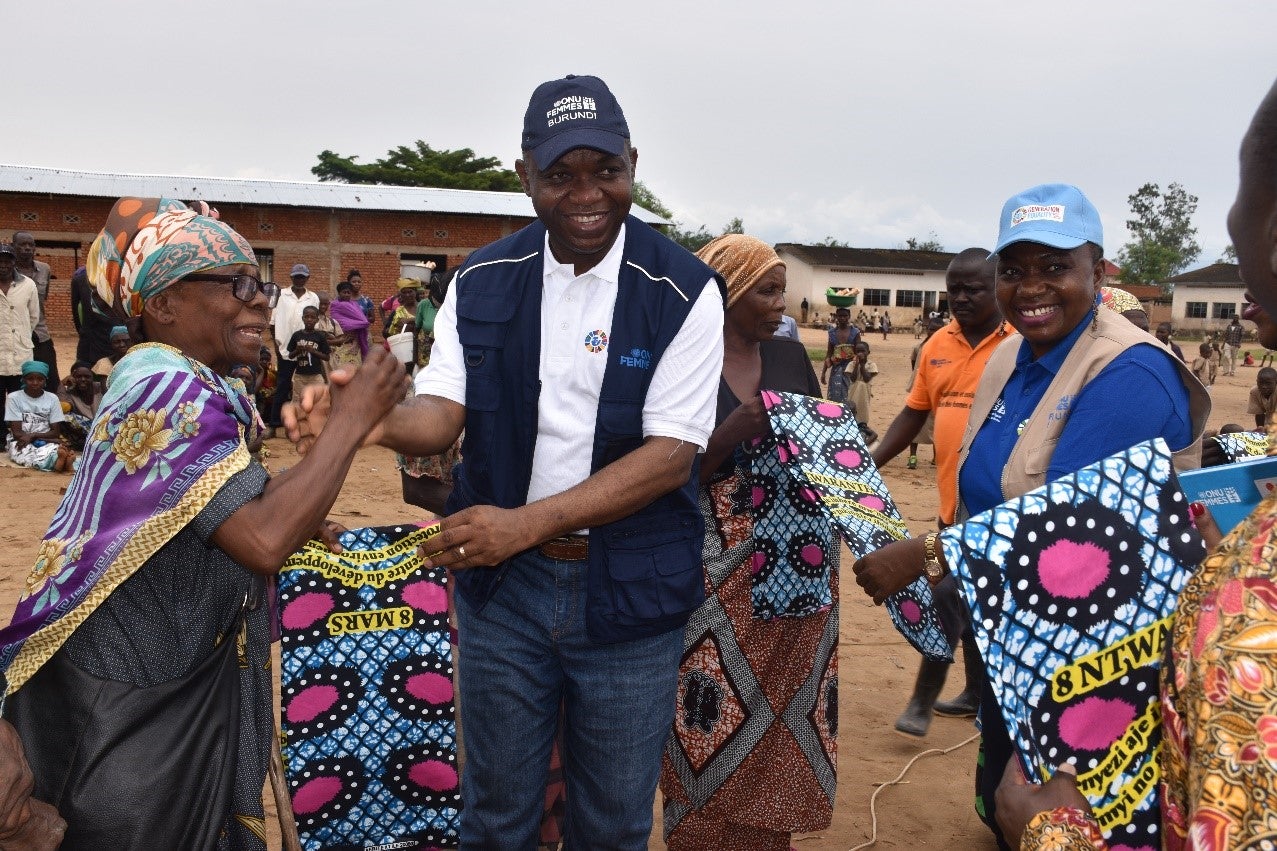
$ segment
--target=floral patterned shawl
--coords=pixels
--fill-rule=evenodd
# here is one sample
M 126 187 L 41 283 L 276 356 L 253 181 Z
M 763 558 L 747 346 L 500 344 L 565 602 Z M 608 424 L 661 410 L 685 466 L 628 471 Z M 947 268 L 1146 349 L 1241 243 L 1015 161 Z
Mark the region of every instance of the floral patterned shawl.
M 41 545 L 10 625 L 0 631 L 0 668 L 7 673 L 9 694 L 20 688 L 106 598 L 202 510 L 226 482 L 250 463 L 244 436 L 255 427 L 250 400 L 206 366 L 163 344 L 136 345 L 115 367 L 111 383 L 86 440 L 84 455 Z

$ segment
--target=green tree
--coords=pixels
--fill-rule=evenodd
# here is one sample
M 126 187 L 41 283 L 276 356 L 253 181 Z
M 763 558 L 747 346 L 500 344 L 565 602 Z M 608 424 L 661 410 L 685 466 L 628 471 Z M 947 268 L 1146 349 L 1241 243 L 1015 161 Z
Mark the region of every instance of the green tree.
M 318 155 L 318 163 L 310 170 L 322 181 L 368 184 L 412 186 L 513 192 L 522 190 L 516 172 L 501 167 L 501 161 L 494 157 L 476 157 L 473 149 L 436 150 L 422 140 L 417 140 L 413 146 L 399 146 L 388 151 L 385 157 L 366 164 L 357 163 L 358 156 L 343 156 L 326 149 Z
M 840 248 L 847 248 L 852 247 L 847 243 L 837 239 L 831 235 L 827 235 L 824 239 L 816 243 L 817 246 Z
M 634 203 L 672 222 L 666 232 L 669 237 L 689 250 L 695 252 L 718 236 L 702 225 L 695 229 L 675 219 L 675 215 L 641 180 L 636 180 L 634 184 L 633 197 Z M 721 234 L 735 233 L 739 234 L 744 232 L 742 219 L 737 216 L 724 226 Z
M 1237 253 L 1234 245 L 1230 244 L 1223 250 L 1220 257 L 1216 261 L 1216 263 L 1226 263 L 1235 264 L 1238 262 Z
M 674 213 L 667 207 L 658 198 L 642 180 L 635 180 L 633 186 L 633 202 L 638 205 L 670 221 L 674 221 Z
M 922 240 L 915 237 L 911 237 L 905 240 L 904 248 L 910 250 L 923 251 L 942 252 L 945 250 L 936 233 L 932 230 L 928 235 L 928 239 Z
M 1116 261 L 1122 268 L 1120 278 L 1124 283 L 1137 284 L 1159 283 L 1183 271 L 1199 257 L 1201 250 L 1196 240 L 1197 231 L 1192 222 L 1199 198 L 1187 192 L 1181 184 L 1172 182 L 1163 193 L 1158 183 L 1146 183 L 1128 198 L 1133 217 L 1125 222 L 1133 238 L 1118 253 Z

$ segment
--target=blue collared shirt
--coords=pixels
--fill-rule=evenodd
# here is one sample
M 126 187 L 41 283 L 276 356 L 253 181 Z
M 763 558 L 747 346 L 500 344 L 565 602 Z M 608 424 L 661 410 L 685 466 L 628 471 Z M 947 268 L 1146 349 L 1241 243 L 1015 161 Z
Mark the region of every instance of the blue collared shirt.
M 1120 354 L 1072 398 L 1059 401 L 1059 414 L 1068 418 L 1050 462 L 1046 481 L 1051 481 L 1143 441 L 1162 436 L 1174 452 L 1188 445 L 1191 435 L 1188 392 L 1168 352 L 1151 344 L 1135 345 Z M 1067 337 L 1036 361 L 1027 340 L 1021 343 L 1014 370 L 999 399 L 978 432 L 959 477 L 960 497 L 971 516 L 1005 502 L 1001 487 L 1002 471 L 1022 430 L 1092 317 L 1088 314 Z

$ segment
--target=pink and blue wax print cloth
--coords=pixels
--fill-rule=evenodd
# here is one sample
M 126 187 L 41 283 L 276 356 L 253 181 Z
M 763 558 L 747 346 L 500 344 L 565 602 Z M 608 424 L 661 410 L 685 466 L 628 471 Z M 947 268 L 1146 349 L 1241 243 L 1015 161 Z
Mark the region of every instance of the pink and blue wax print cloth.
M 416 549 L 437 534 L 438 526 L 405 525 L 348 530 L 340 539 L 345 551 L 337 555 L 313 540 L 286 562 L 279 578 L 282 648 L 281 652 L 283 760 L 299 834 L 306 851 L 343 851 L 368 848 L 429 849 L 457 847 L 460 809 L 452 651 L 448 623 L 447 571 L 441 568 L 424 570 Z
M 853 418 L 841 404 L 799 394 L 763 391 L 762 396 L 774 434 L 777 475 L 776 495 L 808 514 L 819 507 L 821 524 L 831 524 L 856 558 L 910 535 Z M 782 604 L 798 595 L 828 594 L 828 574 L 822 577 L 810 571 L 801 546 L 787 545 L 786 527 L 774 523 L 764 514 L 755 518 L 754 536 L 758 540 L 763 568 L 755 571 L 753 591 L 757 610 L 759 597 Z M 936 613 L 929 583 L 923 577 L 887 599 L 886 606 L 894 627 L 922 654 L 931 660 L 952 661 L 953 656 Z
M 1046 779 L 1065 761 L 1075 764 L 1079 788 L 1090 802 L 1110 845 L 1160 849 L 1157 753 L 1161 743 L 1159 674 L 1178 594 L 1205 553 L 1204 543 L 1189 521 L 1188 504 L 1175 477 L 1169 450 L 1161 438 L 1134 446 L 947 529 L 941 535 L 942 547 L 972 614 L 974 632 L 1005 722 L 1027 777 Z

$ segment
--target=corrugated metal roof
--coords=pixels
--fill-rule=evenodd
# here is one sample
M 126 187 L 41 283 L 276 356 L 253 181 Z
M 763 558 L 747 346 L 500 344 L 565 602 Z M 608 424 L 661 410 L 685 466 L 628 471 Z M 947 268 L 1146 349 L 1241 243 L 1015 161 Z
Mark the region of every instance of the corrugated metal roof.
M 1188 283 L 1220 286 L 1225 287 L 1244 287 L 1238 272 L 1239 268 L 1238 264 L 1222 262 L 1217 262 L 1207 266 L 1185 272 L 1179 275 L 1168 278 L 1163 282 L 1174 285 Z
M 839 246 L 811 245 L 788 243 L 778 243 L 774 247 L 777 252 L 785 252 L 798 257 L 815 266 L 849 267 L 855 270 L 872 270 L 945 271 L 956 254 L 951 252 L 904 249 L 858 248 Z
M 224 178 L 199 176 L 119 174 L 0 164 L 0 191 L 112 198 L 127 196 L 158 197 L 275 206 L 511 216 L 531 218 L 535 215 L 529 198 L 520 193 L 316 182 Z M 669 224 L 662 218 L 636 205 L 631 210 L 641 220 L 650 224 Z

